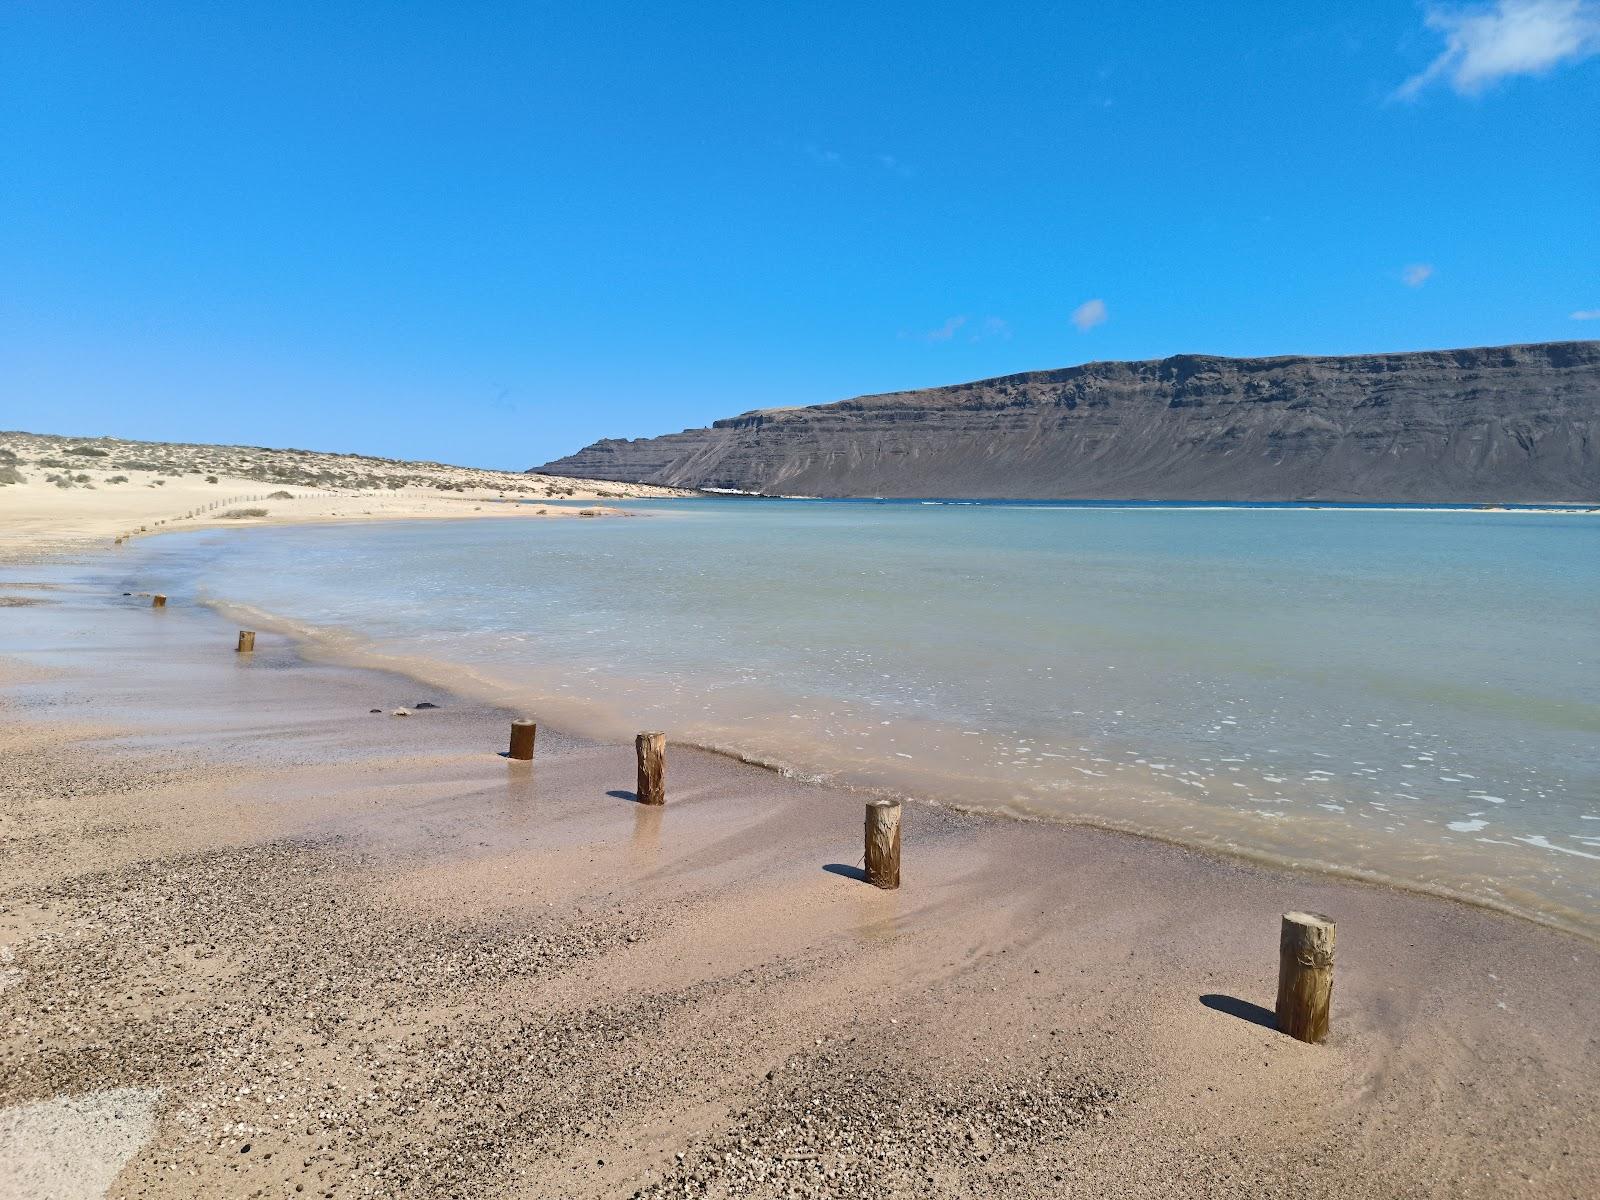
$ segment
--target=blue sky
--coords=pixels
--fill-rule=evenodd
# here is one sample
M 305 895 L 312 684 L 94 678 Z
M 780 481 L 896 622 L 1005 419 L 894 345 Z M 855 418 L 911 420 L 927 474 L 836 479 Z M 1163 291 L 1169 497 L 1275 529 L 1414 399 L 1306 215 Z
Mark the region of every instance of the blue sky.
M 524 468 L 606 435 L 652 435 L 744 411 L 1105 359 L 1175 354 L 1341 353 L 1600 336 L 1600 0 L 1502 0 L 1468 8 L 1400 3 L 895 4 L 116 4 L 8 3 L 0 22 L 0 428 L 337 449 Z

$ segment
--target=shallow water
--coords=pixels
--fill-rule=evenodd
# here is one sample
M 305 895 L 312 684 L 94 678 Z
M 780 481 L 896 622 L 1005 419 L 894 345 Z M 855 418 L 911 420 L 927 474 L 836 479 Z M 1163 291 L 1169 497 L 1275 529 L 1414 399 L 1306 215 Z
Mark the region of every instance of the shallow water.
M 1600 519 L 1529 512 L 697 500 L 634 504 L 641 519 L 388 524 L 175 534 L 145 543 L 121 562 L 128 583 L 177 592 L 176 576 L 209 600 L 278 615 L 350 658 L 406 669 L 595 733 L 615 736 L 648 727 L 821 778 L 1050 818 L 1086 820 L 1215 847 L 1394 880 L 1482 900 L 1594 933 L 1600 925 Z

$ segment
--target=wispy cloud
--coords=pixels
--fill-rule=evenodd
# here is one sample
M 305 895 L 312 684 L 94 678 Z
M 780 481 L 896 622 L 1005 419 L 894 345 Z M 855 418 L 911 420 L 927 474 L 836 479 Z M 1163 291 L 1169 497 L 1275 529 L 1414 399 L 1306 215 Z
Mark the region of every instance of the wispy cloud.
M 1394 96 L 1409 100 L 1434 82 L 1445 79 L 1458 94 L 1474 94 L 1509 76 L 1543 74 L 1561 64 L 1579 61 L 1600 52 L 1600 0 L 1497 0 L 1490 7 L 1429 7 L 1425 18 L 1428 26 L 1444 35 L 1446 48 L 1423 71 L 1404 82 Z
M 981 322 L 979 326 L 969 337 L 969 341 L 978 342 L 992 338 L 1008 340 L 1012 337 L 1011 327 L 1005 319 L 995 316 L 988 316 Z
M 967 324 L 968 318 L 964 315 L 948 317 L 940 326 L 923 334 L 922 339 L 930 343 L 949 342 L 963 326 Z
M 1580 321 L 1591 321 L 1600 320 L 1600 309 L 1592 309 L 1588 310 L 1578 310 L 1570 313 L 1570 319 Z
M 977 343 L 993 339 L 1008 340 L 1012 338 L 1012 327 L 1006 319 L 996 316 L 986 316 L 976 321 L 967 314 L 953 315 L 933 329 L 922 331 L 902 330 L 898 335 L 901 339 L 920 341 L 930 344 L 941 344 L 953 341 L 964 331 L 963 342 Z
M 1081 333 L 1085 333 L 1108 320 L 1108 310 L 1104 300 L 1096 298 L 1086 301 L 1075 309 L 1071 318 L 1072 322 Z
M 817 166 L 848 171 L 880 170 L 899 177 L 908 178 L 914 174 L 914 168 L 899 156 L 887 152 L 868 154 L 856 153 L 848 155 L 829 146 L 816 143 L 808 143 L 801 147 L 804 157 Z
M 1406 266 L 1401 274 L 1402 281 L 1409 287 L 1416 288 L 1423 286 L 1434 273 L 1434 268 L 1431 264 L 1417 263 Z

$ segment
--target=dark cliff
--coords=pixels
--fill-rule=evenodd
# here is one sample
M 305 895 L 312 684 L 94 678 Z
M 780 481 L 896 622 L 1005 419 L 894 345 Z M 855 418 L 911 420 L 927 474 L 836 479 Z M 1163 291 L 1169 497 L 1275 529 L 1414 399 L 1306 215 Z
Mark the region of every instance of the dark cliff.
M 822 406 L 752 412 L 699 429 L 655 438 L 601 441 L 537 470 L 578 477 L 690 487 L 823 496 L 1424 501 L 1593 501 L 1600 497 L 1600 342 L 1570 342 L 1443 351 L 1335 357 L 1227 358 L 1188 354 L 1155 361 L 1094 363 L 931 389 L 867 396 Z

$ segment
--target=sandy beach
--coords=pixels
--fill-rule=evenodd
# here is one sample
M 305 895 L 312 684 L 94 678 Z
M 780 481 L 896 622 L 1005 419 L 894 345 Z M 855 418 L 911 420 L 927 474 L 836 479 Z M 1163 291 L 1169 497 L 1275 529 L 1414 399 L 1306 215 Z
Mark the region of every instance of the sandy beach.
M 803 784 L 711 754 L 671 748 L 665 809 L 633 802 L 633 748 L 541 729 L 531 766 L 502 758 L 510 715 L 392 675 L 307 660 L 291 641 L 263 632 L 252 656 L 234 653 L 234 627 L 180 594 L 158 611 L 67 564 L 9 568 L 0 587 L 0 814 L 5 862 L 0 948 L 0 1196 L 1585 1196 L 1600 1168 L 1600 951 L 1583 940 L 1466 905 L 1228 860 L 1122 835 L 908 807 L 903 888 L 881 893 L 860 878 L 862 795 Z M 1330 913 L 1340 928 L 1333 1034 L 1326 1046 L 1301 1045 L 1271 1027 L 1279 916 L 1291 908 Z
M 0 562 L 31 559 L 179 529 L 352 521 L 494 517 L 578 517 L 581 508 L 538 503 L 685 495 L 679 490 L 306 451 L 141 442 L 0 432 Z M 614 511 L 597 504 L 586 515 L 614 515 Z
M 1600 1200 L 1600 158 L 1577 116 L 1600 107 L 1600 0 L 1458 0 L 1213 12 L 1199 5 L 1023 4 L 997 5 L 11 5 L 5 12 L 0 448 L 0 1200 Z

